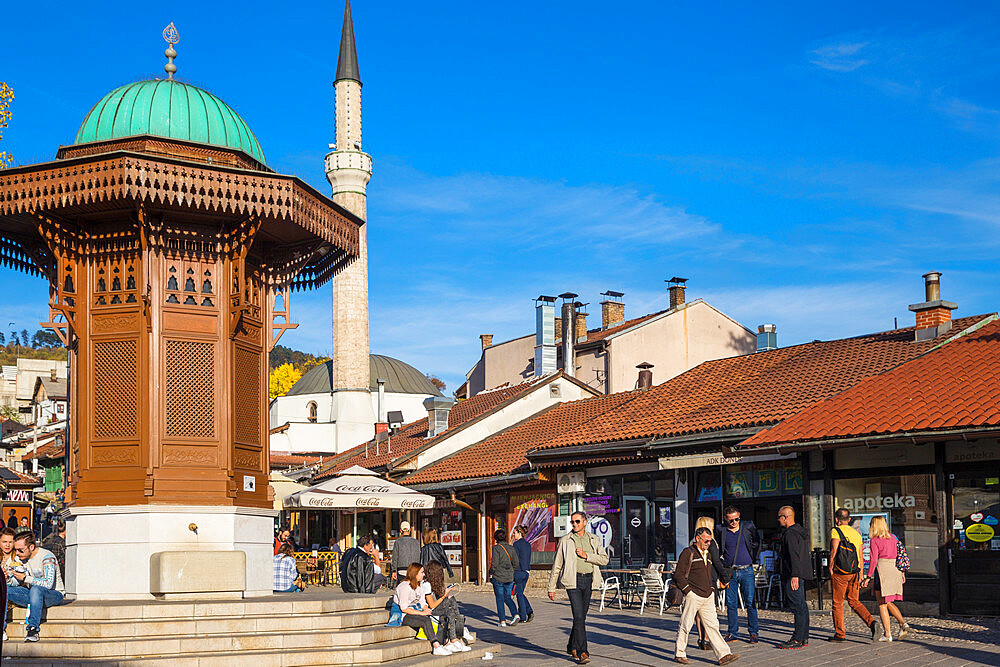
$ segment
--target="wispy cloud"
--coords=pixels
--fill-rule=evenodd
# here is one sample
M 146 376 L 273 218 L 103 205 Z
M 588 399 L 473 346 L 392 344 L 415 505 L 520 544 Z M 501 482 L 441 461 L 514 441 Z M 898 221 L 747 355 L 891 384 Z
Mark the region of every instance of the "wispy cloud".
M 392 180 L 380 194 L 384 198 L 381 205 L 393 216 L 414 217 L 434 216 L 436 223 L 431 232 L 460 234 L 479 239 L 503 239 L 505 244 L 523 247 L 548 247 L 567 244 L 567 239 L 585 240 L 588 245 L 617 244 L 628 242 L 633 244 L 656 245 L 718 232 L 720 227 L 705 218 L 631 187 L 600 184 L 575 184 L 559 181 L 471 172 L 438 178 L 396 165 L 390 165 Z
M 870 62 L 860 54 L 864 48 L 868 46 L 869 42 L 838 42 L 840 43 L 829 44 L 810 51 L 810 62 L 818 67 L 827 70 L 839 72 L 850 72 L 860 68 Z

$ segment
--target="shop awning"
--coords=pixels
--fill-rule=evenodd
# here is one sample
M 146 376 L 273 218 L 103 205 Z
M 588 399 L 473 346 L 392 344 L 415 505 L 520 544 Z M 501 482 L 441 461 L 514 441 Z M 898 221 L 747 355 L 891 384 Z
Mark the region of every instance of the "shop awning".
M 269 477 L 269 482 L 274 491 L 273 507 L 277 510 L 282 510 L 284 506 L 283 502 L 286 497 L 294 493 L 308 489 L 309 487 L 299 483 L 285 476 L 279 472 L 272 472 Z
M 433 509 L 436 498 L 380 478 L 375 472 L 359 466 L 353 466 L 334 478 L 323 483 L 292 494 L 286 497 L 283 504 L 284 508 L 372 510 L 377 509 Z

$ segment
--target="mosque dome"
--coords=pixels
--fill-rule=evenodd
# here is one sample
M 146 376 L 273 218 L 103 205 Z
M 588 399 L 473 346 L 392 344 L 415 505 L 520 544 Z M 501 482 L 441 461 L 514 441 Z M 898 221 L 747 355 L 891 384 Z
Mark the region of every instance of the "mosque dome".
M 377 379 L 385 379 L 385 391 L 389 393 L 422 394 L 441 396 L 440 392 L 423 373 L 414 367 L 398 359 L 382 355 L 370 354 L 370 391 L 377 391 Z M 328 361 L 307 371 L 288 391 L 287 396 L 311 394 L 329 394 L 332 390 L 332 362 Z
M 139 135 L 151 135 L 224 147 L 242 151 L 263 164 L 266 160 L 259 143 L 247 124 L 230 106 L 214 95 L 198 87 L 171 79 L 139 81 L 119 87 L 106 94 L 87 114 L 76 136 L 75 144 L 124 138 Z

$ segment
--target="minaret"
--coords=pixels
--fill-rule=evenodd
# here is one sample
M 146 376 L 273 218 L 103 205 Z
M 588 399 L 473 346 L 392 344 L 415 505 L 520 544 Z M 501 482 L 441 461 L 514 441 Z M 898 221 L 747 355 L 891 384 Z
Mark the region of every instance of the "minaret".
M 333 279 L 332 413 L 329 418 L 336 423 L 337 452 L 358 445 L 373 437 L 375 420 L 370 389 L 368 298 L 368 278 L 366 228 L 365 224 L 360 231 L 360 257 Z M 372 157 L 362 151 L 361 86 L 350 3 L 346 1 L 335 81 L 335 117 L 336 139 L 325 159 L 326 175 L 332 187 L 332 200 L 366 221 L 366 188 L 372 173 Z

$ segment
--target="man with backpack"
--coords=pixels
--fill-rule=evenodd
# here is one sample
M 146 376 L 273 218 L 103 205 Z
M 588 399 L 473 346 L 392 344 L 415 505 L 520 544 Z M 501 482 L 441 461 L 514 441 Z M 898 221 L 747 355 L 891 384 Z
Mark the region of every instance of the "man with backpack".
M 827 641 L 838 642 L 846 641 L 845 621 L 843 605 L 845 598 L 852 609 L 870 629 L 873 641 L 876 635 L 875 622 L 869 611 L 859 600 L 862 565 L 862 538 L 859 532 L 850 526 L 851 518 L 848 509 L 840 508 L 835 511 L 835 526 L 831 532 L 830 569 L 833 606 L 834 635 Z

